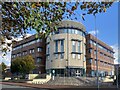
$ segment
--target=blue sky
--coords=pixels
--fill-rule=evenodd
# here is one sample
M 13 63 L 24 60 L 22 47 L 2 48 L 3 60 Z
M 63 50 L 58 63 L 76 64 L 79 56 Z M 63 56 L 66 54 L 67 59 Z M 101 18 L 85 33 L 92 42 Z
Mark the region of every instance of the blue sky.
M 111 7 L 106 10 L 108 11 L 104 13 L 100 13 L 96 15 L 96 24 L 97 24 L 96 26 L 98 31 L 98 35 L 99 39 L 110 45 L 112 45 L 116 43 L 118 43 L 118 4 L 116 1 Z M 83 21 L 80 15 L 81 13 L 85 13 L 79 9 L 74 12 L 78 13 L 75 15 L 79 18 L 75 21 L 78 21 L 82 23 L 86 28 L 87 33 L 88 32 L 95 31 L 95 20 L 93 15 L 86 15 L 85 17 L 85 21 Z
M 98 14 L 96 17 L 96 21 L 98 33 L 98 38 L 103 41 L 109 45 L 112 45 L 118 43 L 118 3 L 114 3 L 113 6 L 108 9 L 106 13 Z M 94 25 L 95 27 L 94 22 L 94 17 L 90 15 L 86 17 L 86 21 L 83 22 L 83 23 L 86 27 L 86 29 L 88 32 L 92 30 L 94 30 Z
M 96 19 L 97 28 L 98 32 L 98 38 L 107 44 L 113 47 L 113 48 L 116 53 L 115 54 L 116 59 L 117 61 L 118 50 L 117 52 L 118 48 L 117 50 L 118 44 L 117 46 L 118 42 L 118 3 L 116 2 L 112 5 L 113 6 L 109 8 L 106 13 L 97 14 Z M 81 22 L 86 28 L 87 32 L 89 32 L 93 34 L 94 34 L 95 29 L 95 25 L 94 16 L 92 15 L 86 15 L 85 17 L 85 21 L 82 20 L 81 16 L 76 16 L 79 17 L 77 21 Z M 0 57 L 0 59 L 6 63 L 8 65 L 10 65 L 10 59 L 11 57 L 9 52 L 7 56 L 6 57 L 6 58 L 1 59 Z M 80 10 L 75 11 L 78 13 L 80 12 L 78 11 L 81 11 L 80 13 L 83 11 Z M 34 33 L 34 31 L 29 33 L 32 33 L 30 34 Z

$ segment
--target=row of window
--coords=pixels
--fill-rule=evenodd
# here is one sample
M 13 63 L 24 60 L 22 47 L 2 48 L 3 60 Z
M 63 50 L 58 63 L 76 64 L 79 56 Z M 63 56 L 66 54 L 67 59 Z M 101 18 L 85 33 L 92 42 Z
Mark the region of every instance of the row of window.
M 58 58 L 63 59 L 64 59 L 64 53 L 59 53 L 61 54 L 54 54 L 55 59 L 60 59 Z M 75 59 L 76 59 L 76 58 L 81 60 L 81 54 L 72 54 L 72 58 Z M 46 59 L 49 60 L 50 58 L 49 54 L 47 57 L 46 55 Z M 84 59 L 84 62 L 86 60 L 85 55 L 83 59 Z
M 52 35 L 57 34 L 69 33 L 70 34 L 78 34 L 85 37 L 85 33 L 81 30 L 68 28 L 66 29 L 59 29 L 56 31 L 52 32 Z
M 104 66 L 114 66 L 112 64 L 102 61 L 99 62 Z M 94 62 L 96 66 L 97 63 L 97 60 L 93 60 L 91 57 L 89 60 L 90 65 L 93 61 Z
M 81 41 L 76 41 L 72 40 L 72 52 L 76 52 L 81 53 L 81 43 L 82 45 Z M 64 52 L 64 40 L 55 40 L 55 52 L 58 52 L 58 46 L 60 42 L 60 52 Z M 49 55 L 49 51 L 50 47 L 51 46 L 47 45 L 47 52 Z M 84 50 L 85 49 L 85 45 L 83 45 Z M 77 47 L 77 51 L 76 49 Z
M 103 57 L 104 57 L 110 60 L 113 60 L 113 57 L 107 55 L 102 53 L 103 52 L 100 52 L 100 56 Z
M 112 75 L 112 71 L 110 72 L 104 71 L 100 71 L 98 72 L 99 76 L 105 76 Z M 91 75 L 89 76 L 96 76 L 97 75 L 97 71 L 95 70 L 91 70 L 89 74 Z
M 21 49 L 22 48 L 33 44 L 37 42 L 42 42 L 42 39 L 35 39 L 37 40 L 33 40 L 26 43 L 13 48 L 13 50 Z
M 60 59 L 64 59 L 64 53 L 60 53 L 62 54 L 54 54 L 55 59 L 58 59 L 60 56 Z M 46 57 L 46 60 L 50 60 L 50 56 L 48 54 Z
M 58 59 L 59 56 L 61 58 L 59 59 L 64 59 L 64 39 L 60 39 L 62 40 L 57 40 L 53 41 L 56 42 L 54 44 L 55 46 L 54 47 L 55 53 L 54 54 L 56 59 Z M 72 58 L 75 59 L 78 54 L 78 59 L 80 59 L 81 49 L 81 43 L 82 45 L 81 41 L 77 40 L 72 40 L 72 50 L 73 54 L 72 52 Z M 48 42 L 47 47 L 46 53 L 47 55 L 47 60 L 49 60 L 50 49 L 50 45 Z M 58 47 L 60 46 L 60 51 L 58 51 Z M 85 49 L 85 44 L 83 45 L 84 47 L 83 48 Z M 74 53 L 77 52 L 77 54 Z M 77 51 L 76 49 L 77 47 Z
M 13 53 L 12 58 L 19 57 L 17 56 L 27 55 L 29 53 L 26 51 L 21 52 L 23 53 L 18 52 L 20 53 L 14 54 Z M 38 52 L 42 52 L 42 47 L 38 47 L 37 50 Z M 30 49 L 29 52 L 30 54 L 35 52 L 35 50 L 34 49 Z
M 113 57 L 107 55 L 101 52 L 98 54 L 102 57 L 104 57 L 110 60 L 113 60 Z M 94 50 L 91 48 L 89 48 L 88 52 L 90 53 L 94 52 L 94 54 L 96 54 L 96 50 Z
M 98 43 L 97 46 L 101 49 L 105 51 L 111 53 L 109 54 L 114 54 L 113 51 L 111 51 Z M 95 45 L 96 47 L 96 42 L 92 40 L 90 40 L 89 43 Z

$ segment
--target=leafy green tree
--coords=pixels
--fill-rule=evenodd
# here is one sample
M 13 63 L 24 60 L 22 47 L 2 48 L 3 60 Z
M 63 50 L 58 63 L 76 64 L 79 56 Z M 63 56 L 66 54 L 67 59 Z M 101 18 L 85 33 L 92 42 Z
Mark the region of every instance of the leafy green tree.
M 0 69 L 2 73 L 4 73 L 6 68 L 8 67 L 6 65 L 3 61 L 0 65 Z
M 16 58 L 16 59 L 12 61 L 11 65 L 11 69 L 12 73 L 15 73 L 24 75 L 28 73 L 30 73 L 30 71 L 32 71 L 35 67 L 34 58 L 33 60 L 32 56 L 28 55 L 27 56 Z
M 20 70 L 20 62 L 22 61 L 21 58 L 17 58 L 12 61 L 11 62 L 11 71 L 12 73 L 16 73 L 19 74 Z
M 111 6 L 113 2 L 82 2 L 84 3 L 76 2 L 72 2 L 74 3 L 68 2 L 49 2 L 49 0 L 46 1 L 48 2 L 0 2 L 2 6 L 1 12 L 2 20 L 2 26 L 0 32 L 0 45 L 2 49 L 2 51 L 7 52 L 10 46 L 11 46 L 11 42 L 6 42 L 6 40 L 12 40 L 13 42 L 15 41 L 13 38 L 23 35 L 21 36 L 25 37 L 25 34 L 28 33 L 29 30 L 31 30 L 35 29 L 38 35 L 35 37 L 42 36 L 47 36 L 51 31 L 52 30 L 57 30 L 55 26 L 56 26 L 57 22 L 67 18 L 71 20 L 73 15 L 75 20 L 76 18 L 77 20 L 76 14 L 78 14 L 76 11 L 77 9 L 85 11 L 86 12 L 79 15 L 85 20 L 84 17 L 85 15 L 90 14 L 96 15 L 98 13 L 106 12 L 106 9 L 110 7 Z M 1 46 L 5 44 L 6 44 L 6 47 L 3 47 Z M 51 25 L 51 23 L 54 23 L 54 25 Z M 78 12 L 80 12 L 79 10 Z
M 34 58 L 33 60 L 32 56 L 28 55 L 24 57 L 23 56 L 21 63 L 21 68 L 20 69 L 21 73 L 31 73 L 29 72 L 35 68 Z

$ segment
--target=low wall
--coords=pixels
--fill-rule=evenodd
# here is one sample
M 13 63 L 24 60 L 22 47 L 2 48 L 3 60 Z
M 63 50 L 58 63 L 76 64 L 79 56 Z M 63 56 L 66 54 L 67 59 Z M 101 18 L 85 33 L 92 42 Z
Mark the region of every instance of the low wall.
M 33 79 L 36 77 L 40 75 L 38 74 L 29 74 L 25 76 L 28 77 L 26 78 L 30 80 Z
M 36 84 L 43 84 L 48 82 L 51 78 L 51 73 L 50 75 L 46 75 L 46 78 L 44 79 L 34 79 L 31 81 L 27 81 L 27 83 Z
M 5 77 L 4 81 L 5 80 L 10 80 L 12 78 L 10 77 Z

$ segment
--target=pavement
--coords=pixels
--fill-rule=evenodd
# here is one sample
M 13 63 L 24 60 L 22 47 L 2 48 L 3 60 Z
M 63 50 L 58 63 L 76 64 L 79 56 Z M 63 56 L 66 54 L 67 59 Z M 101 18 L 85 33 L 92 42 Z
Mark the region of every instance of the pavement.
M 72 90 L 77 90 L 75 89 L 80 90 L 98 90 L 96 87 L 82 87 L 78 86 L 66 85 L 46 85 L 38 84 L 40 85 L 34 84 L 21 83 L 7 82 L 0 82 L 1 85 L 2 83 L 2 87 L 3 89 L 1 90 L 16 90 L 17 87 L 17 90 L 21 89 L 19 90 L 23 89 L 22 90 L 26 89 L 24 90 L 39 90 L 37 89 L 42 90 L 62 90 L 60 89 L 64 90 L 63 89 L 67 90 L 65 89 Z M 107 88 L 103 87 L 105 88 L 100 88 L 99 90 L 120 90 L 120 88 L 118 89 L 114 87 L 109 88 L 105 87 Z

